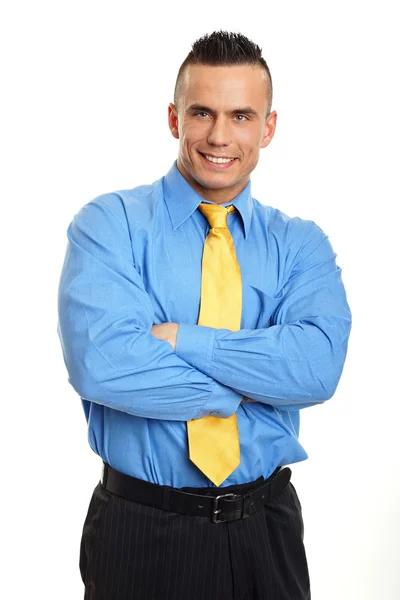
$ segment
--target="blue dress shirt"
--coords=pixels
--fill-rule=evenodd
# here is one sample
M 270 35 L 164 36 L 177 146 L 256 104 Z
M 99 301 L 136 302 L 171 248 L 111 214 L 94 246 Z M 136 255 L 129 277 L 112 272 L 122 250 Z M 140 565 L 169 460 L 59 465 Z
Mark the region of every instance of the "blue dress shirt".
M 343 369 L 351 326 L 351 314 L 336 257 L 327 235 L 312 221 L 289 216 L 252 198 L 250 182 L 232 202 L 238 211 L 227 217 L 242 275 L 243 305 L 240 331 L 197 326 L 200 304 L 202 250 L 210 226 L 197 207 L 203 200 L 181 175 L 175 162 L 167 175 L 152 184 L 100 196 L 87 204 L 75 215 L 67 230 L 68 242 L 58 290 L 58 331 L 70 384 L 80 396 L 88 426 L 88 440 L 93 451 L 114 468 L 122 472 L 155 483 L 177 487 L 192 486 L 214 486 L 188 458 L 186 421 L 209 415 L 224 417 L 237 413 L 241 450 L 241 464 L 220 487 L 252 481 L 261 476 L 268 477 L 277 466 L 295 463 L 309 457 L 298 439 L 300 409 L 324 402 L 334 394 Z M 158 339 L 150 333 L 152 325 L 167 322 L 180 323 L 175 353 L 169 342 Z M 240 403 L 244 396 L 257 402 Z

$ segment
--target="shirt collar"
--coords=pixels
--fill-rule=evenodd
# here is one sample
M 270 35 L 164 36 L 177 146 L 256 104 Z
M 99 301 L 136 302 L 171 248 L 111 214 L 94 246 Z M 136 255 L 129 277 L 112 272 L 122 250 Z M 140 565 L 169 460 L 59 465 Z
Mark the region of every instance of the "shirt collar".
M 164 178 L 164 197 L 174 230 L 193 214 L 201 202 L 207 202 L 193 189 L 180 172 L 175 161 L 169 171 Z M 224 203 L 221 206 L 226 206 L 233 204 L 241 216 L 244 228 L 245 239 L 248 236 L 251 224 L 252 213 L 253 205 L 251 193 L 251 185 L 250 180 L 245 187 L 235 199 L 230 202 Z

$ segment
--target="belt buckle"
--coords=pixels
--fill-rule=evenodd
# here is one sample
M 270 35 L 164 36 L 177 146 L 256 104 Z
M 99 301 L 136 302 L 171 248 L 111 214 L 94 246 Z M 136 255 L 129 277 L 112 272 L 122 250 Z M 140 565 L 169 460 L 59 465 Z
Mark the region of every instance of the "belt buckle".
M 228 520 L 219 520 L 217 516 L 222 510 L 221 508 L 218 508 L 218 502 L 221 498 L 230 497 L 234 497 L 238 496 L 237 494 L 233 493 L 227 493 L 229 494 L 220 495 L 214 498 L 213 500 L 212 521 L 212 522 L 217 523 L 221 523 L 230 521 Z

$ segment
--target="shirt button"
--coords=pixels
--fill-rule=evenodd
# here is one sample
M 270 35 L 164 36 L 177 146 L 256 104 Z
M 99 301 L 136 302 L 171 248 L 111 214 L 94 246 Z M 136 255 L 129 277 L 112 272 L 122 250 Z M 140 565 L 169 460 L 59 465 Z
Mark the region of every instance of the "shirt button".
M 211 411 L 210 414 L 212 416 L 217 416 L 219 415 L 219 411 Z

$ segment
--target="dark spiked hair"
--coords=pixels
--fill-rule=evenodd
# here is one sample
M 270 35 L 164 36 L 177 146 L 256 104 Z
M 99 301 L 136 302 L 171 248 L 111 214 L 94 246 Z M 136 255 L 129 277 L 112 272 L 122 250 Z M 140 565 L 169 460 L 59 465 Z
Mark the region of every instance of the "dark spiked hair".
M 268 105 L 267 116 L 270 112 L 272 103 L 272 80 L 269 68 L 261 53 L 261 48 L 242 34 L 223 31 L 216 31 L 200 38 L 193 43 L 191 50 L 180 67 L 176 81 L 174 93 L 174 104 L 177 105 L 180 87 L 183 73 L 186 67 L 191 64 L 198 64 L 214 66 L 229 66 L 239 64 L 260 65 L 265 71 L 267 75 L 268 87 Z

